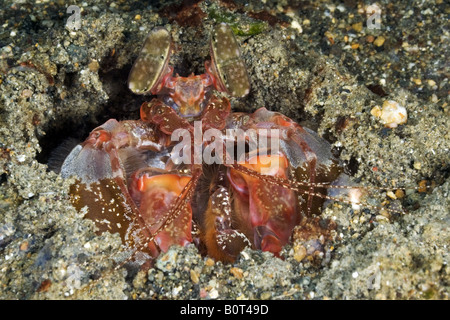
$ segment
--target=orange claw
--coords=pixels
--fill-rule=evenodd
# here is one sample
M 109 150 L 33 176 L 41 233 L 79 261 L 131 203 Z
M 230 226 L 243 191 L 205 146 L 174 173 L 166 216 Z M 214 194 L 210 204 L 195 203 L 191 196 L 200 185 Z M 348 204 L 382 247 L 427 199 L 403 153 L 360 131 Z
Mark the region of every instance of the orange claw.
M 138 189 L 139 191 L 144 192 L 156 186 L 165 189 L 169 192 L 173 192 L 179 195 L 191 178 L 186 176 L 181 176 L 174 174 L 162 174 L 160 175 L 152 176 L 144 175 L 140 177 L 137 183 Z
M 244 166 L 255 171 L 264 175 L 270 175 L 285 178 L 287 177 L 286 172 L 289 166 L 289 162 L 285 155 L 279 154 L 274 155 L 268 154 L 270 155 L 260 155 L 256 156 L 256 162 L 254 157 L 249 159 L 249 161 L 242 164 Z
M 287 244 L 292 233 L 293 229 L 298 222 L 299 218 L 296 202 L 297 202 L 295 192 L 286 188 L 267 183 L 264 179 L 264 175 L 268 175 L 285 179 L 288 177 L 289 162 L 285 155 L 280 154 L 274 155 L 257 156 L 256 163 L 252 164 L 254 157 L 249 159 L 249 161 L 242 165 L 262 175 L 258 178 L 247 175 L 234 169 L 230 169 L 228 175 L 230 181 L 235 191 L 235 208 L 239 225 L 252 227 L 247 232 L 247 236 L 252 239 L 256 248 L 265 251 L 269 251 L 278 255 L 282 247 Z
M 153 256 L 158 256 L 160 250 L 166 253 L 171 245 L 179 245 L 184 246 L 192 242 L 191 231 L 192 210 L 189 204 L 182 208 L 177 216 L 171 217 L 166 216 L 169 211 L 171 206 L 182 192 L 184 188 L 191 179 L 191 177 L 174 174 L 162 174 L 150 176 L 147 172 L 139 175 L 134 175 L 130 191 L 138 204 L 141 217 L 151 233 L 155 234 L 159 227 L 168 219 L 173 219 L 173 222 L 166 228 L 158 233 L 155 237 L 154 242 L 150 242 L 148 245 Z

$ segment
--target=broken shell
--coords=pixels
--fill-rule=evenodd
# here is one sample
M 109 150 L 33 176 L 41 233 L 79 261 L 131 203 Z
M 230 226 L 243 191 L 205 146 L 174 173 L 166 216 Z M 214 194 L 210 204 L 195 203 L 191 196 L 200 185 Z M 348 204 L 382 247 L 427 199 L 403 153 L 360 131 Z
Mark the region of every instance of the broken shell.
M 371 110 L 371 114 L 376 117 L 380 118 L 382 122 L 386 127 L 390 128 L 394 128 L 401 124 L 406 123 L 407 119 L 407 113 L 406 109 L 397 102 L 392 100 L 386 100 L 383 104 L 381 110 L 377 105 Z

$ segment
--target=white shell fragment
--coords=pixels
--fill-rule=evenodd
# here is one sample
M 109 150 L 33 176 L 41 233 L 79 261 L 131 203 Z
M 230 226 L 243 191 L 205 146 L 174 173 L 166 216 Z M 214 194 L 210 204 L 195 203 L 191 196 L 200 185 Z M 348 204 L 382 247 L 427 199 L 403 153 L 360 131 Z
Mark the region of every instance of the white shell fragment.
M 405 107 L 401 106 L 398 102 L 391 100 L 385 100 L 382 107 L 376 106 L 371 110 L 371 114 L 376 117 L 379 118 L 384 125 L 389 128 L 395 128 L 399 125 L 407 122 L 407 112 Z

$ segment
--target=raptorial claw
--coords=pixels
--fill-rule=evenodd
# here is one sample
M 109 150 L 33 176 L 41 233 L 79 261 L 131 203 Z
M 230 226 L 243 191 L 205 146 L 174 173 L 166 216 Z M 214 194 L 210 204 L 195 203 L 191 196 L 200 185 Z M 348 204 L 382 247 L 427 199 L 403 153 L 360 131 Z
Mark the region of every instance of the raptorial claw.
M 184 246 L 192 242 L 191 231 L 192 211 L 189 204 L 178 212 L 177 217 L 168 217 L 167 214 L 171 206 L 180 194 L 191 178 L 188 176 L 183 176 L 176 174 L 156 174 L 143 171 L 144 172 L 137 172 L 132 178 L 133 183 L 130 187 L 130 193 L 139 207 L 140 215 L 151 234 L 155 234 L 154 242 L 148 244 L 154 257 L 158 256 L 160 250 L 166 253 L 170 246 L 175 244 Z M 165 220 L 169 220 L 167 228 L 156 234 L 156 232 L 163 224 L 168 222 Z
M 207 249 L 208 255 L 218 260 L 230 262 L 235 260 L 239 253 L 246 247 L 252 247 L 251 243 L 245 234 L 238 230 L 236 226 L 233 226 L 234 217 L 232 208 L 230 194 L 226 188 L 221 185 L 210 197 L 202 225 L 202 238 Z
M 256 248 L 278 254 L 282 247 L 287 244 L 295 226 L 299 221 L 300 217 L 297 208 L 297 202 L 295 192 L 282 186 L 276 186 L 269 184 L 263 180 L 245 174 L 235 169 L 229 169 L 228 173 L 228 177 L 235 192 L 235 203 L 236 219 L 241 229 L 246 230 L 248 236 L 253 242 Z M 280 154 L 278 155 L 258 156 L 255 164 L 243 164 L 243 166 L 250 169 L 255 172 L 286 179 L 288 175 L 289 163 L 284 155 Z

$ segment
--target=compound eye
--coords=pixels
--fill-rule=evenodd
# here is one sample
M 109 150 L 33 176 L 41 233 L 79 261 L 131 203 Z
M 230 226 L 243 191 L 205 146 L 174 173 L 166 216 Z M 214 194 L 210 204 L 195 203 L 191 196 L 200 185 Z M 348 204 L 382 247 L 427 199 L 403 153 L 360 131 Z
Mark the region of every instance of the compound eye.
M 248 94 L 250 90 L 250 84 L 244 61 L 241 56 L 239 47 L 231 29 L 227 24 L 221 23 L 214 28 L 211 37 L 211 53 L 213 65 L 219 79 L 217 79 L 223 89 L 233 97 L 242 97 Z
M 172 40 L 169 32 L 165 28 L 159 27 L 152 30 L 145 41 L 142 49 L 131 70 L 128 81 L 128 85 L 131 91 L 137 94 L 144 94 L 150 92 L 160 84 L 163 78 L 170 56 L 172 45 Z

